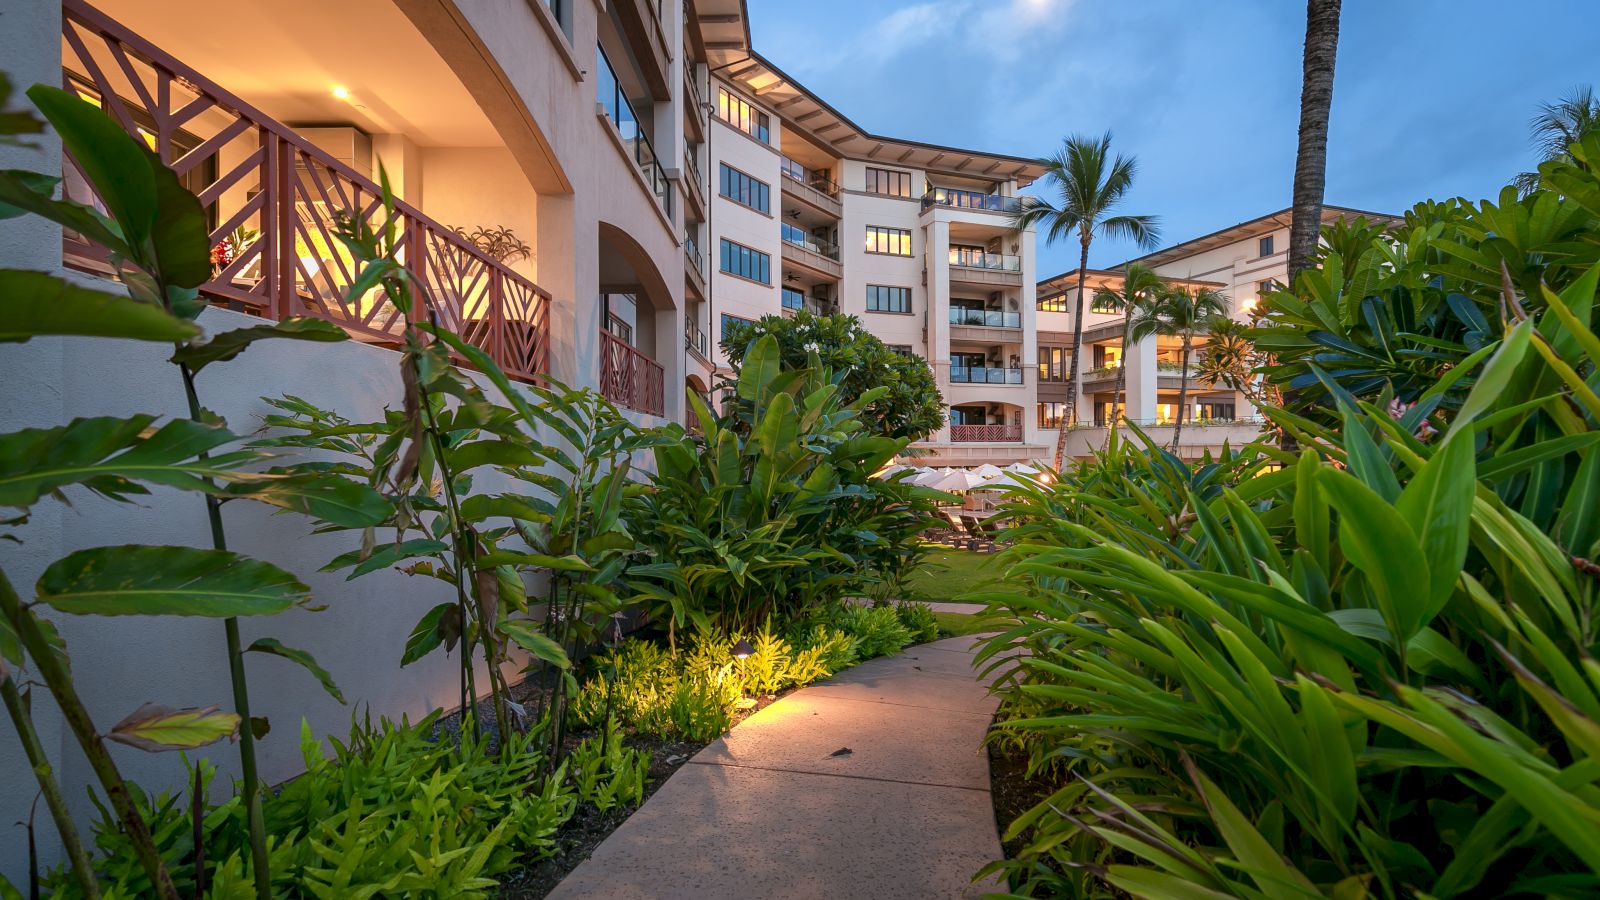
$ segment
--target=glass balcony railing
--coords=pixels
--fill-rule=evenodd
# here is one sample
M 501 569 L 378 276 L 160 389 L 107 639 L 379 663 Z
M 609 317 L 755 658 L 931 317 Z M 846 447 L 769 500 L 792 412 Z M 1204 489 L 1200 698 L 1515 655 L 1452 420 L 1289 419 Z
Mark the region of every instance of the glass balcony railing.
M 648 137 L 640 126 L 639 119 L 622 90 L 614 70 L 603 49 L 597 45 L 597 99 L 628 149 L 657 202 L 670 217 L 672 210 L 672 187 Z
M 1011 367 L 995 367 L 951 366 L 949 370 L 951 383 L 964 384 L 994 384 L 1017 385 L 1023 384 L 1023 369 Z
M 949 253 L 949 263 L 952 266 L 996 271 L 1021 272 L 1021 257 L 983 252 L 975 252 L 962 248 L 952 248 Z
M 949 309 L 949 323 L 953 325 L 991 327 L 1018 328 L 1022 327 L 1020 313 L 997 310 L 987 310 L 953 307 Z
M 839 247 L 834 243 L 810 234 L 798 227 L 784 223 L 781 230 L 781 237 L 785 242 L 836 261 L 840 259 Z
M 839 198 L 840 186 L 824 174 L 807 168 L 786 156 L 780 156 L 780 168 L 784 177 L 808 186 L 834 199 Z
M 922 196 L 921 208 L 924 213 L 934 206 L 942 206 L 1012 214 L 1021 210 L 1021 198 L 966 190 L 934 187 Z

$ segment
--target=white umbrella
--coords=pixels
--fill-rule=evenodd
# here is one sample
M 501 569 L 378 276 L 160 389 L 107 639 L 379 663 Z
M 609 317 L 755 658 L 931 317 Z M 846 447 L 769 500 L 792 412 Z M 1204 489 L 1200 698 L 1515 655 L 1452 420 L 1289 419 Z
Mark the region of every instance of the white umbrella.
M 997 466 L 990 464 L 984 464 L 979 466 L 974 470 L 976 475 L 985 479 L 994 477 L 1000 474 L 1002 470 Z
M 1009 472 L 1027 475 L 1035 475 L 1039 474 L 1040 470 L 1025 463 L 1017 462 L 1006 466 L 1004 471 Z
M 1002 490 L 1017 486 L 1036 486 L 1037 482 L 1023 473 L 1017 472 L 1002 472 L 990 478 L 983 479 L 973 486 L 973 490 Z
M 930 486 L 937 490 L 949 492 L 970 490 L 976 484 L 984 480 L 971 472 L 957 470 L 945 476 Z
M 910 477 L 906 480 L 911 484 L 919 486 L 930 487 L 938 481 L 943 479 L 945 475 L 933 469 L 923 469 L 918 471 L 916 475 Z
M 889 479 L 899 473 L 909 471 L 915 471 L 913 467 L 901 464 L 895 464 L 885 467 L 874 475 L 875 478 L 884 479 Z

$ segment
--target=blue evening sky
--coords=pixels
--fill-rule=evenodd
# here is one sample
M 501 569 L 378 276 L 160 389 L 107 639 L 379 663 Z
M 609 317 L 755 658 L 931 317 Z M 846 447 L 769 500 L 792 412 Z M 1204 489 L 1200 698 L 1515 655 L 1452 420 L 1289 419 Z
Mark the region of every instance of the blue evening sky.
M 756 49 L 872 133 L 1030 157 L 1047 154 L 1068 134 L 1113 131 L 1113 147 L 1137 156 L 1140 170 L 1124 211 L 1160 215 L 1163 246 L 1289 206 L 1295 152 L 1305 5 L 1297 0 L 813 0 L 803 3 L 749 0 Z M 1539 103 L 1566 95 L 1576 84 L 1600 83 L 1600 0 L 1345 0 L 1330 133 L 1326 203 L 1398 213 L 1422 198 L 1487 198 L 1534 161 L 1527 124 Z M 1041 277 L 1076 267 L 1077 247 L 1042 243 Z M 1097 239 L 1090 265 L 1108 267 L 1138 253 L 1130 244 Z

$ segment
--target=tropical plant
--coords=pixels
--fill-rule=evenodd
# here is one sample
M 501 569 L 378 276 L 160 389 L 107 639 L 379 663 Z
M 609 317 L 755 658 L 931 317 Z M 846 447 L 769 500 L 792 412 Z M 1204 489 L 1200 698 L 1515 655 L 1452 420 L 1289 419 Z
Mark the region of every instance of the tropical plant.
M 1303 51 L 1303 71 L 1296 162 L 1293 182 L 1288 277 L 1292 285 L 1302 271 L 1313 265 L 1319 240 L 1326 178 L 1327 139 L 1333 92 L 1342 0 L 1307 0 L 1306 29 Z
M 910 643 L 924 643 L 938 639 L 939 625 L 931 608 L 926 603 L 903 602 L 896 605 L 895 609 L 902 625 L 906 628 L 910 637 Z
M 1225 295 L 1213 288 L 1181 286 L 1170 287 L 1161 292 L 1150 302 L 1135 309 L 1129 329 L 1131 340 L 1137 343 L 1153 335 L 1178 338 L 1181 342 L 1180 355 L 1180 385 L 1171 446 L 1175 450 L 1180 446 L 1182 427 L 1187 414 L 1189 367 L 1196 336 L 1209 330 L 1217 320 L 1227 318 L 1228 302 Z
M 599 733 L 583 740 L 572 752 L 568 760 L 577 800 L 593 805 L 601 814 L 619 807 L 636 807 L 643 801 L 651 760 L 649 752 L 624 747 L 622 729 L 616 718 L 607 721 Z
M 357 527 L 378 521 L 388 506 L 382 495 L 330 472 L 248 471 L 266 456 L 240 447 L 219 416 L 201 405 L 196 378 L 207 366 L 233 359 L 260 339 L 345 340 L 345 332 L 326 322 L 298 318 L 206 336 L 194 321 L 207 305 L 197 290 L 211 275 L 210 246 L 201 201 L 183 189 L 173 171 L 98 108 L 59 88 L 39 85 L 27 91 L 108 212 L 53 196 L 60 179 L 28 171 L 0 171 L 0 218 L 34 214 L 71 229 L 106 248 L 126 293 L 102 292 L 40 272 L 0 271 L 0 298 L 8 320 L 0 340 L 23 341 L 42 336 L 115 337 L 169 342 L 190 417 L 153 428 L 155 416 L 81 418 L 61 427 L 0 434 L 0 504 L 22 511 L 7 525 L 21 525 L 33 503 L 74 484 L 119 502 L 148 493 L 147 483 L 196 492 L 204 499 L 213 549 L 133 545 L 84 549 L 48 567 L 36 587 L 37 599 L 25 603 L 0 574 L 0 651 L 15 666 L 27 655 L 57 701 L 117 814 L 157 896 L 177 897 L 140 814 L 71 683 L 63 643 L 32 607 L 41 604 L 70 614 L 206 616 L 223 619 L 236 713 L 146 705 L 115 726 L 108 737 L 151 751 L 195 747 L 235 734 L 240 746 L 243 802 L 257 896 L 270 897 L 270 876 L 254 745 L 268 724 L 250 715 L 243 653 L 249 650 L 275 655 L 306 667 L 340 701 L 338 689 L 310 655 L 267 638 L 243 647 L 237 617 L 274 614 L 305 603 L 310 592 L 290 572 L 228 552 L 222 503 L 243 497 Z M 85 859 L 47 767 L 34 760 L 40 784 L 86 895 L 96 896 L 84 870 Z M 25 698 L 2 671 L 8 708 L 32 757 L 37 749 Z M 9 131 L 38 131 L 37 119 L 13 112 L 3 119 Z M 9 95 L 9 84 L 0 79 L 0 103 Z
M 628 579 L 651 621 L 665 629 L 672 644 L 683 626 L 750 634 L 771 618 L 781 627 L 864 587 L 903 564 L 913 537 L 922 527 L 938 494 L 894 478 L 872 477 L 907 446 L 909 440 L 876 434 L 862 422 L 861 414 L 887 391 L 875 387 L 846 402 L 842 397 L 842 374 L 829 371 L 814 352 L 807 368 L 784 370 L 777 339 L 767 334 L 752 343 L 718 417 L 692 392 L 687 399 L 699 422 L 701 438 L 666 441 L 655 447 L 655 475 L 628 511 L 630 528 L 650 557 L 628 569 Z
M 1128 239 L 1145 248 L 1154 247 L 1160 236 L 1156 217 L 1145 215 L 1113 214 L 1132 186 L 1136 170 L 1135 158 L 1110 154 L 1111 133 L 1099 137 L 1070 136 L 1053 156 L 1037 161 L 1047 169 L 1043 179 L 1053 185 L 1054 199 L 1024 196 L 1011 224 L 1017 231 L 1043 225 L 1048 244 L 1076 236 L 1080 250 L 1077 288 L 1072 323 L 1071 364 L 1075 373 L 1079 370 L 1089 249 L 1095 236 Z M 1062 417 L 1055 454 L 1054 468 L 1062 468 L 1069 428 L 1077 422 L 1076 398 L 1079 391 L 1075 388 L 1067 394 L 1066 414 Z
M 920 440 L 944 425 L 943 400 L 928 362 L 918 355 L 897 352 L 864 328 L 858 318 L 847 315 L 817 316 L 802 309 L 792 316 L 768 315 L 754 322 L 730 324 L 721 343 L 736 382 L 750 347 L 758 339 L 769 334 L 777 340 L 782 369 L 805 369 L 813 353 L 825 368 L 842 375 L 838 389 L 842 402 L 850 403 L 871 389 L 884 388 L 883 394 L 863 407 L 859 417 L 870 431 L 890 437 Z
M 1589 783 L 1600 768 L 1600 671 L 1594 667 L 1600 540 L 1600 401 L 1594 393 L 1599 262 L 1563 286 L 1519 292 L 1512 273 L 1547 259 L 1507 260 L 1506 295 L 1485 346 L 1409 402 L 1384 383 L 1362 396 L 1313 365 L 1332 410 L 1314 419 L 1270 407 L 1265 410 L 1305 448 L 1297 455 L 1260 443 L 1192 468 L 1144 438 L 1142 448 L 1116 444 L 1051 487 L 1018 486 L 1006 511 L 1020 520 L 1005 560 L 1018 587 L 986 598 L 1020 623 L 990 643 L 982 655 L 1005 690 L 1003 733 L 1027 749 L 1032 770 L 1054 782 L 1054 793 L 1010 825 L 1007 838 L 1026 838 L 1007 870 L 1015 892 L 1031 895 L 1438 897 L 1586 894 L 1600 888 L 1600 855 L 1593 840 L 1600 804 Z M 1469 268 L 1417 249 L 1446 272 L 1420 278 L 1446 291 L 1515 246 L 1515 229 L 1481 237 Z M 1342 260 L 1332 253 L 1301 285 L 1337 282 Z M 1568 181 L 1575 195 L 1599 196 L 1590 175 Z M 1529 199 L 1559 222 L 1567 200 Z
M 1257 371 L 1267 362 L 1248 335 L 1248 326 L 1228 317 L 1216 317 L 1207 323 L 1206 343 L 1195 365 L 1195 374 L 1198 379 L 1242 393 L 1256 407 L 1276 399 L 1261 382 Z
M 1113 408 L 1109 417 L 1112 430 L 1118 426 L 1126 408 L 1126 367 L 1130 358 L 1132 342 L 1132 326 L 1138 310 L 1166 289 L 1166 283 L 1151 270 L 1139 263 L 1129 263 L 1123 272 L 1121 282 L 1116 290 L 1104 285 L 1095 293 L 1093 308 L 1119 314 L 1124 318 L 1121 348 L 1122 358 L 1116 368 Z
M 1542 104 L 1529 124 L 1534 145 L 1541 162 L 1568 161 L 1581 165 L 1585 165 L 1571 155 L 1570 148 L 1592 134 L 1600 133 L 1600 101 L 1591 85 L 1582 85 L 1573 89 L 1569 95 L 1551 103 Z M 1541 185 L 1539 172 L 1518 174 L 1514 184 L 1524 193 L 1532 192 Z

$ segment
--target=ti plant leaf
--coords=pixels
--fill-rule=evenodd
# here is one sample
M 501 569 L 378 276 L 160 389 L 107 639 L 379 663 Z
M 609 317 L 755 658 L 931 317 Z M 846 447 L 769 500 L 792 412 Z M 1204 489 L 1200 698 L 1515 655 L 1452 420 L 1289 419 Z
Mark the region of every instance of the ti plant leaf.
M 562 669 L 568 669 L 571 664 L 569 658 L 561 646 L 553 639 L 536 631 L 527 621 L 509 620 L 500 624 L 499 630 L 512 641 L 535 657 Z
M 236 714 L 218 712 L 218 707 L 177 709 L 153 703 L 147 703 L 112 727 L 106 738 L 149 752 L 194 749 L 236 735 L 241 718 Z
M 0 342 L 25 342 L 34 337 L 57 335 L 123 338 L 137 340 L 178 342 L 199 334 L 197 326 L 176 317 L 156 306 L 136 301 L 126 296 L 81 287 L 42 272 L 0 269 Z
M 286 646 L 274 638 L 261 638 L 251 644 L 246 651 L 257 652 L 278 656 L 302 666 L 318 680 L 329 695 L 342 704 L 346 703 L 345 698 L 330 674 L 316 662 L 315 658 L 308 652 Z
M 285 319 L 275 323 L 231 330 L 212 336 L 204 342 L 191 341 L 178 349 L 171 358 L 171 362 L 186 365 L 192 372 L 198 372 L 211 363 L 227 361 L 237 357 L 256 341 L 274 338 L 321 342 L 335 342 L 347 340 L 349 336 L 345 330 L 326 320 L 298 317 Z
M 64 613 L 103 615 L 176 615 L 220 618 L 276 614 L 309 599 L 309 589 L 289 573 L 269 563 L 248 559 L 232 552 L 173 546 L 124 545 L 80 550 L 48 566 L 36 585 L 40 601 Z
M 243 497 L 276 507 L 306 514 L 328 523 L 345 528 L 363 528 L 377 525 L 388 519 L 394 512 L 393 504 L 382 494 L 368 485 L 338 475 L 307 472 L 285 473 L 278 469 L 266 474 L 273 477 L 239 482 L 228 486 L 223 493 L 232 497 Z

